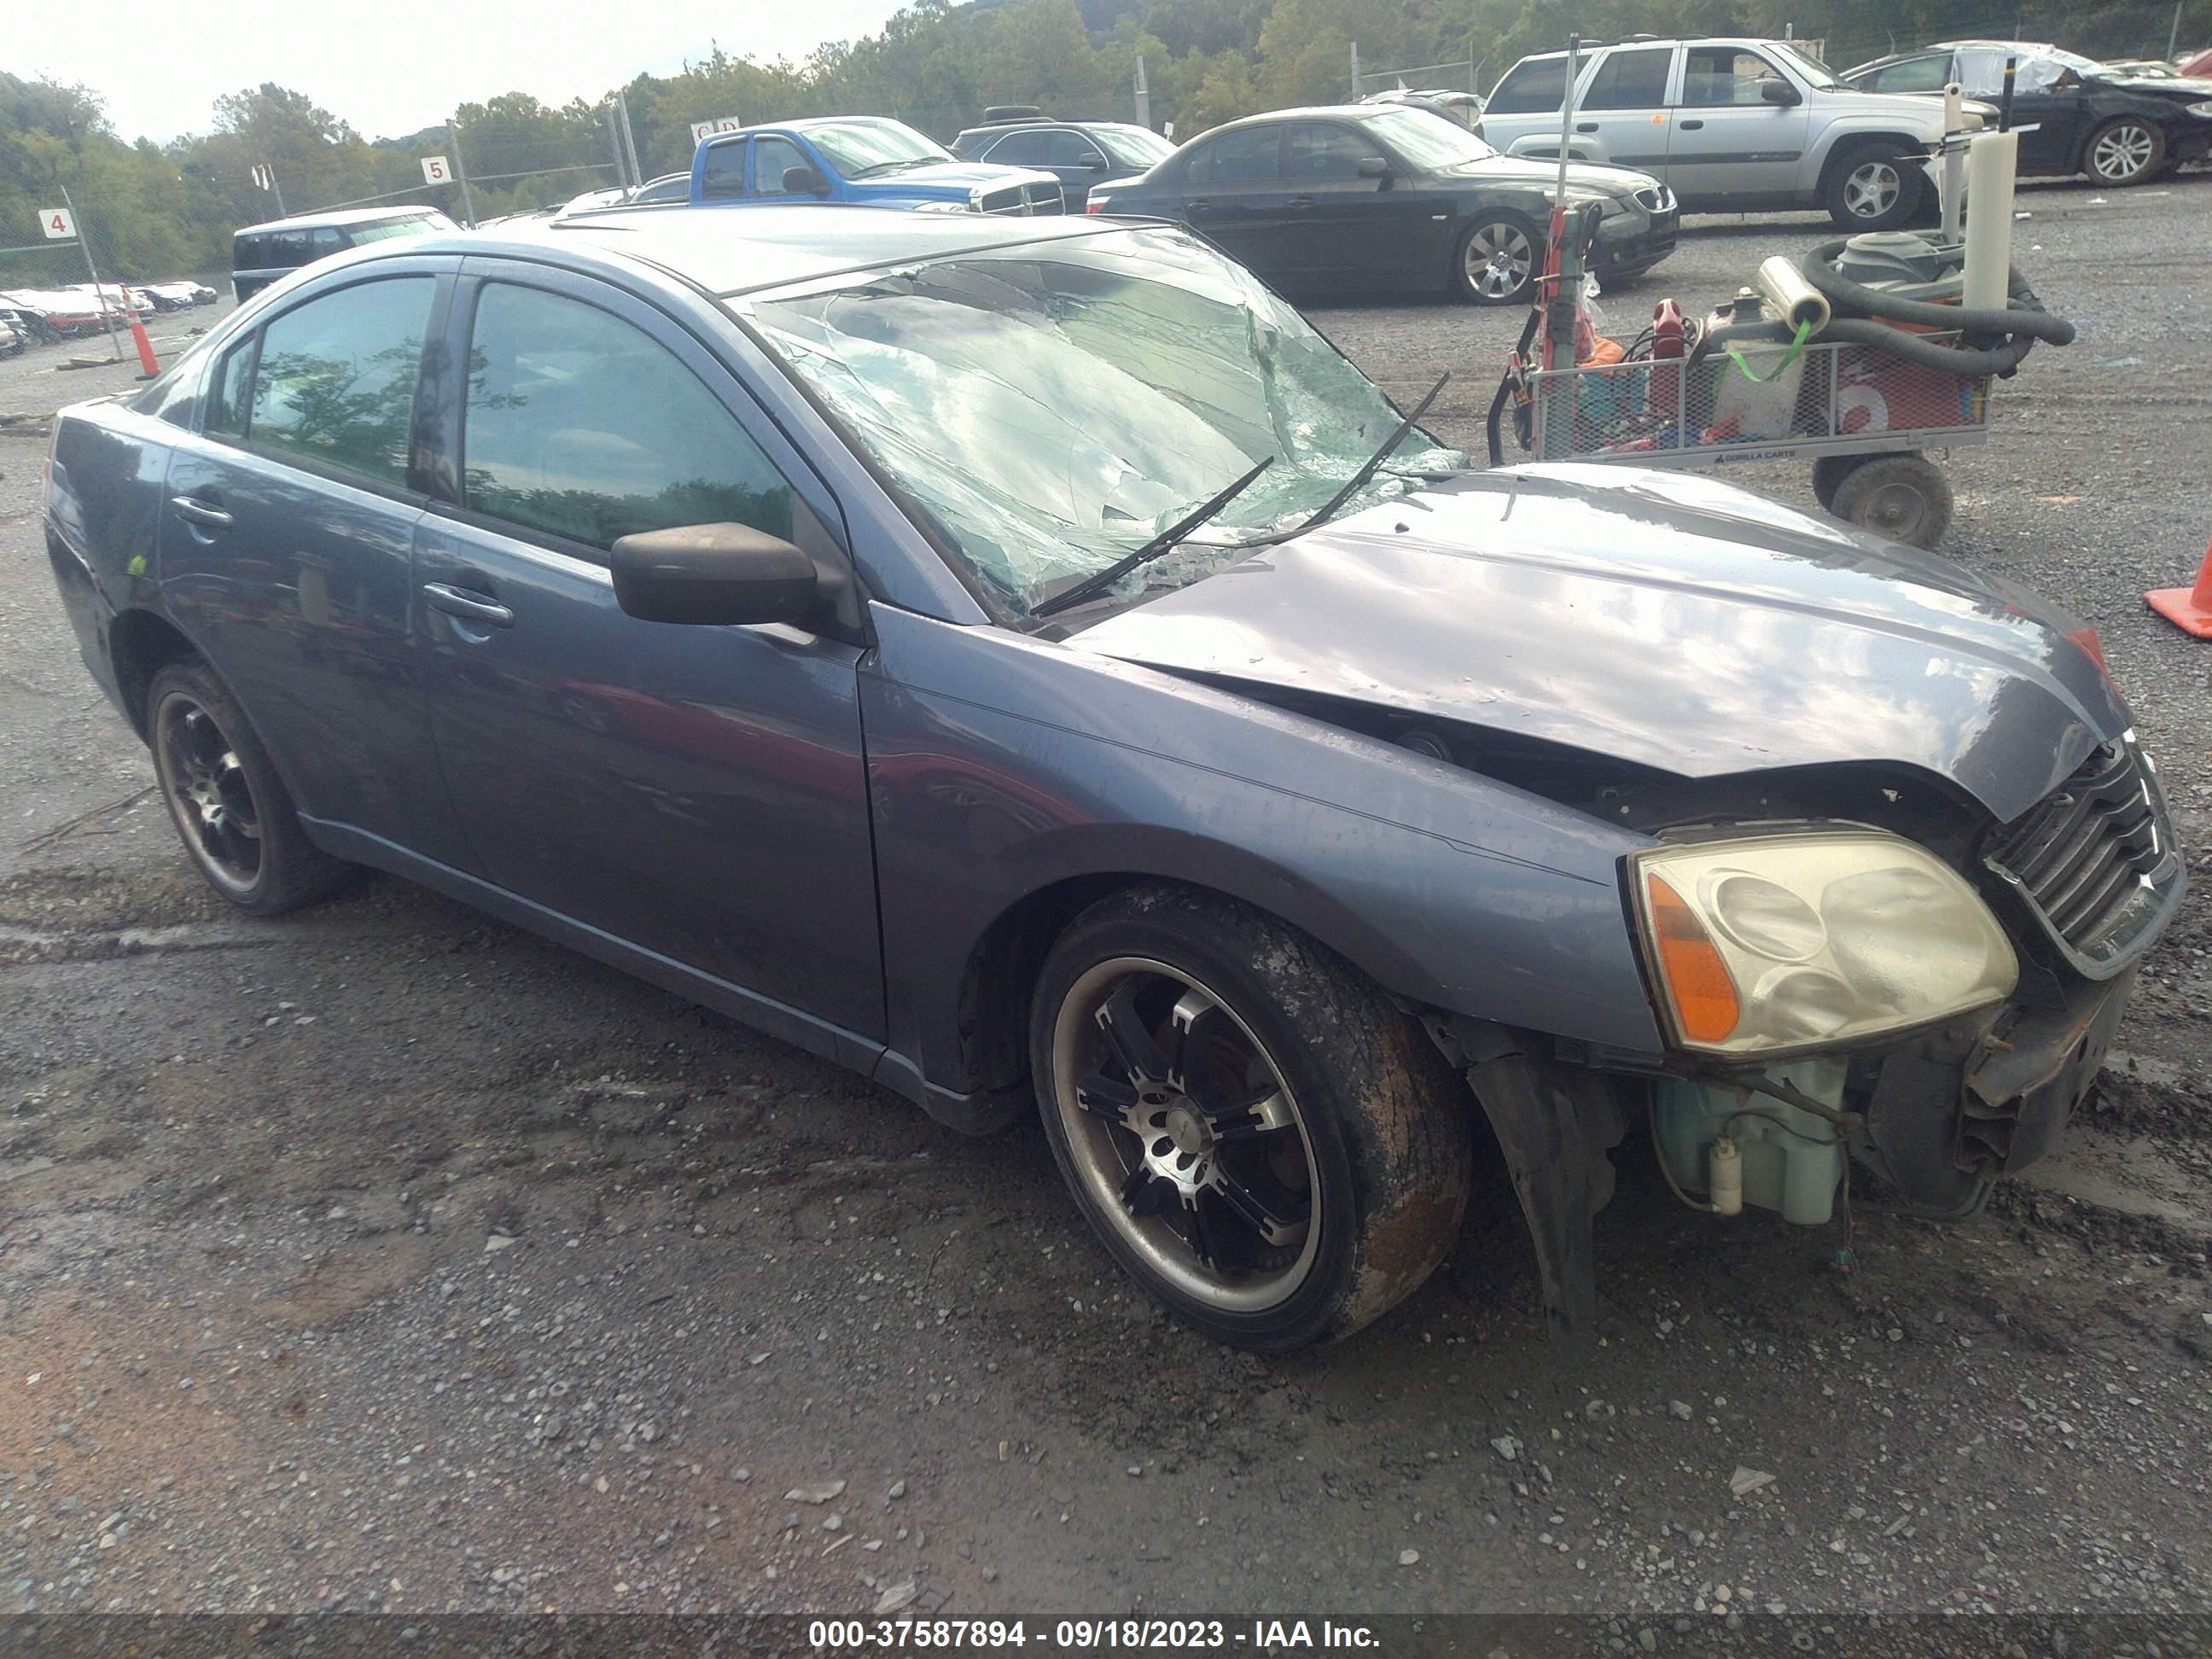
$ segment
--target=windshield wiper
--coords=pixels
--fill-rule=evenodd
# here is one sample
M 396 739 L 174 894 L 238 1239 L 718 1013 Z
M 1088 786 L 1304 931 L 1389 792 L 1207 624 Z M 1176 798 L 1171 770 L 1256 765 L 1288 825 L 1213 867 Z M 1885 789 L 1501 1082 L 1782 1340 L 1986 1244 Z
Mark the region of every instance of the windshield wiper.
M 1108 568 L 1033 606 L 1031 615 L 1039 618 L 1066 611 L 1103 592 L 1129 573 L 1165 554 L 1214 517 L 1242 493 L 1273 462 L 1272 454 L 1185 517 Z
M 1364 488 L 1434 401 L 1451 376 L 1449 370 L 1444 371 L 1389 438 L 1322 507 L 1292 529 L 1267 539 L 1277 540 L 1300 534 L 1327 520 Z

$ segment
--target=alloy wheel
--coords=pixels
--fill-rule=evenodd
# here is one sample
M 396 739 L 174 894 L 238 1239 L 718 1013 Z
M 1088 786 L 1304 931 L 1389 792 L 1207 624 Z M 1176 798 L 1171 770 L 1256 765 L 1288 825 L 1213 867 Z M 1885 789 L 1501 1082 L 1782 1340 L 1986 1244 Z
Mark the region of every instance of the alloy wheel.
M 2148 128 L 2130 121 L 2113 124 L 2097 137 L 2091 151 L 2090 169 L 2098 179 L 2107 183 L 2124 183 L 2133 179 L 2150 167 L 2157 145 L 2156 137 Z
M 1534 255 L 1531 239 L 1517 227 L 1498 220 L 1477 226 L 1468 236 L 1464 256 L 1468 288 L 1481 298 L 1493 301 L 1509 300 L 1526 285 L 1534 266 Z
M 1885 159 L 1865 161 L 1852 170 L 1844 182 L 1843 194 L 1845 209 L 1855 216 L 1866 219 L 1878 218 L 1892 211 L 1904 187 L 1902 177 L 1893 161 Z
M 1152 959 L 1116 957 L 1082 973 L 1063 999 L 1053 1027 L 1054 1102 L 1079 1179 L 1097 1212 L 1156 1271 L 1191 1297 L 1225 1311 L 1252 1312 L 1278 1306 L 1293 1296 L 1312 1271 L 1319 1243 L 1317 1166 L 1296 1100 L 1276 1063 L 1231 1007 L 1186 972 Z
M 156 718 L 155 761 L 166 800 L 185 843 L 212 881 L 230 894 L 251 893 L 262 873 L 262 817 L 240 758 L 211 714 L 191 698 L 179 692 L 163 700 Z

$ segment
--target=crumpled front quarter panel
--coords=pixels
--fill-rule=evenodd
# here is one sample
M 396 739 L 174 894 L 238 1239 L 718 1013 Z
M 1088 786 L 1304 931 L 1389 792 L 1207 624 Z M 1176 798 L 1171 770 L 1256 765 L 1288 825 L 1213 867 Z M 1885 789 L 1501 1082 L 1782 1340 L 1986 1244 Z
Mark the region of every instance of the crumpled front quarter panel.
M 933 1083 L 968 1087 L 958 1036 L 963 975 L 987 927 L 1024 896 L 1073 877 L 1122 872 L 1185 880 L 1247 900 L 1308 931 L 1397 994 L 1436 1007 L 1629 1049 L 1656 1052 L 1660 1040 L 1624 917 L 1617 865 L 1644 839 L 1440 762 L 1165 674 L 989 627 L 960 627 L 877 605 L 878 653 L 862 681 L 893 1048 L 920 1057 Z

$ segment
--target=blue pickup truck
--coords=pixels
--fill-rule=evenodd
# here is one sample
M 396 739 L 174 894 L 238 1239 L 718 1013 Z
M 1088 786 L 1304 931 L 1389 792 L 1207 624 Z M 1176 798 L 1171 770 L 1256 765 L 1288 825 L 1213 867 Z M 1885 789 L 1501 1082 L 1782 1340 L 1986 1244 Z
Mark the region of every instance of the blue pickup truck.
M 811 199 L 933 212 L 975 212 L 1027 216 L 1061 213 L 1060 182 L 1052 174 L 1032 169 L 961 161 L 945 148 L 897 120 L 877 117 L 814 118 L 714 135 L 702 141 L 695 153 L 689 201 L 694 204 L 789 204 Z

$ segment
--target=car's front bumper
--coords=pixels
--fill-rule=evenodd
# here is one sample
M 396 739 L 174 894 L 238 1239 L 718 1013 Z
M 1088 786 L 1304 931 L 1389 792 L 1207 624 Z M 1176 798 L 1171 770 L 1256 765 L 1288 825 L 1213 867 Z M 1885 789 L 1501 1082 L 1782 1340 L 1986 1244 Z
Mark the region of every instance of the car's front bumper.
M 1679 237 L 1679 209 L 1656 213 L 1642 213 L 1602 221 L 1591 254 L 1592 266 L 1597 272 L 1643 270 L 1654 265 L 1674 251 Z

